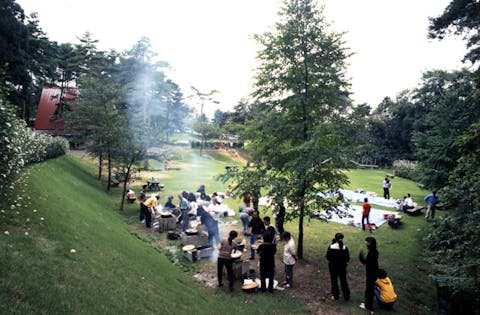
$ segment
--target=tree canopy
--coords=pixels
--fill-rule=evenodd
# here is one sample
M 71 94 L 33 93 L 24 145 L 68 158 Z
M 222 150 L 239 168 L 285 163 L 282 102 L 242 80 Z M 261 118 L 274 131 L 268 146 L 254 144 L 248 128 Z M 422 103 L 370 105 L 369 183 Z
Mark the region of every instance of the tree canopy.
M 257 54 L 260 65 L 256 78 L 254 96 L 258 101 L 252 109 L 253 120 L 248 123 L 242 138 L 248 141 L 252 156 L 250 163 L 237 177 L 245 179 L 240 184 L 243 189 L 259 194 L 261 189 L 276 202 L 289 202 L 294 211 L 289 215 L 299 218 L 298 255 L 302 258 L 303 250 L 303 219 L 316 205 L 325 201 L 314 197 L 317 192 L 339 188 L 346 181 L 346 177 L 337 169 L 340 160 L 342 144 L 342 128 L 346 123 L 344 114 L 350 105 L 348 98 L 348 90 L 349 84 L 345 76 L 346 59 L 348 55 L 340 34 L 330 31 L 324 18 L 322 9 L 309 0 L 287 1 L 280 14 L 281 21 L 276 24 L 275 30 L 255 37 L 264 48 Z M 260 180 L 255 183 L 245 178 L 256 178 Z

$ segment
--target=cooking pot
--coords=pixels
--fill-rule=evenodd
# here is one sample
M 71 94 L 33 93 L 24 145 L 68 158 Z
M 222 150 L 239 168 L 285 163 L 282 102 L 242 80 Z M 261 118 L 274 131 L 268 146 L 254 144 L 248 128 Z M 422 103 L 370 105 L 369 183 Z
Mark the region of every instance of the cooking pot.
M 236 252 L 235 250 L 232 254 L 231 252 L 231 256 L 232 260 L 237 260 L 241 258 L 243 254 L 243 252 L 241 251 L 236 250 Z
M 182 250 L 185 252 L 187 251 L 191 251 L 191 250 L 195 249 L 195 245 L 191 244 L 190 244 L 183 246 Z
M 198 233 L 198 230 L 196 229 L 188 229 L 185 231 L 186 235 L 190 236 L 199 234 Z
M 242 290 L 247 293 L 252 293 L 256 291 L 259 285 L 255 282 L 251 283 L 242 285 Z

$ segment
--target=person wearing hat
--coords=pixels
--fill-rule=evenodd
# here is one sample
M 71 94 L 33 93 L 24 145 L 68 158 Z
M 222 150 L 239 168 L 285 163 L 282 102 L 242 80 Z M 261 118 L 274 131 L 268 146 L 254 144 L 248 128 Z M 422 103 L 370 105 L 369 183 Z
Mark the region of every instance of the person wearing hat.
M 350 298 L 350 291 L 347 280 L 347 265 L 350 259 L 349 251 L 347 247 L 343 244 L 344 235 L 341 233 L 336 233 L 331 245 L 327 249 L 326 257 L 328 261 L 329 270 L 331 282 L 331 286 L 332 300 L 339 300 L 339 293 L 338 280 L 340 280 L 341 287 L 343 295 L 343 297 L 347 302 Z

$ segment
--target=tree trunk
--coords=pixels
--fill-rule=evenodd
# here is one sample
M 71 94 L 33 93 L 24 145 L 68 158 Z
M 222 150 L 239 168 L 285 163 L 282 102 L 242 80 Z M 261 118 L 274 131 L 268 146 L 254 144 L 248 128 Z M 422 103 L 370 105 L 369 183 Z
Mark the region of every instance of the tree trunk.
M 107 188 L 107 192 L 109 192 L 111 187 L 112 172 L 111 157 L 109 153 L 107 156 L 107 163 L 108 173 Z
M 99 154 L 98 169 L 98 180 L 100 180 L 102 176 L 103 159 L 103 154 L 101 153 Z
M 297 255 L 299 259 L 302 259 L 303 257 L 303 234 L 304 236 L 303 226 L 304 210 L 305 206 L 303 202 L 302 203 L 300 207 L 299 226 L 298 242 L 297 249 Z
M 121 203 L 120 207 L 120 211 L 123 211 L 125 198 L 127 190 L 126 188 L 129 180 L 130 174 L 131 164 L 127 167 L 127 171 L 125 173 L 123 187 Z

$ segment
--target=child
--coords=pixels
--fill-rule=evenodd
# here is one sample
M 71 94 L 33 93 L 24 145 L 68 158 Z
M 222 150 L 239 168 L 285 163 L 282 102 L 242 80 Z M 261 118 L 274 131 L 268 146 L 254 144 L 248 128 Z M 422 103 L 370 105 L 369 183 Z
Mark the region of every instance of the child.
M 379 308 L 384 309 L 391 309 L 395 302 L 397 297 L 395 293 L 394 288 L 391 281 L 387 276 L 387 272 L 382 269 L 378 269 L 378 277 L 375 283 L 375 295 Z

